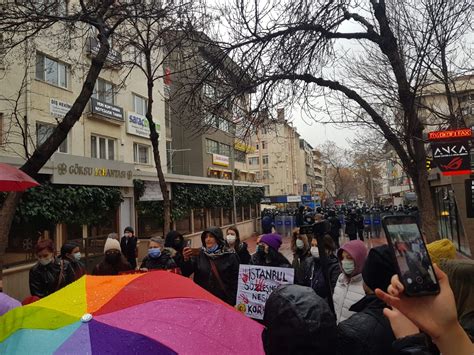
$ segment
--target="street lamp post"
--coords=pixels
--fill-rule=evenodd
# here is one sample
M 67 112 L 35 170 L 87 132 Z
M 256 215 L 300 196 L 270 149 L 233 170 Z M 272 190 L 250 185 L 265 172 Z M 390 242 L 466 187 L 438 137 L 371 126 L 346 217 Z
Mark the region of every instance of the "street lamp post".
M 172 148 L 166 150 L 170 153 L 170 163 L 169 161 L 171 173 L 173 173 L 173 154 L 176 152 L 180 152 L 189 151 L 193 150 L 188 148 L 186 149 L 170 149 Z

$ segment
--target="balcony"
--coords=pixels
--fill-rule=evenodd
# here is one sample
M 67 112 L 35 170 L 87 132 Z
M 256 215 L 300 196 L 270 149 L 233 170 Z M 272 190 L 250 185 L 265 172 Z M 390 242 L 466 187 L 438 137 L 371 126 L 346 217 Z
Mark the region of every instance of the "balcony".
M 87 40 L 86 50 L 89 55 L 91 56 L 95 56 L 98 54 L 100 47 L 100 43 L 97 38 L 93 37 L 88 37 Z M 114 65 L 120 64 L 122 61 L 122 57 L 121 53 L 111 48 L 108 54 L 106 59 L 106 63 Z

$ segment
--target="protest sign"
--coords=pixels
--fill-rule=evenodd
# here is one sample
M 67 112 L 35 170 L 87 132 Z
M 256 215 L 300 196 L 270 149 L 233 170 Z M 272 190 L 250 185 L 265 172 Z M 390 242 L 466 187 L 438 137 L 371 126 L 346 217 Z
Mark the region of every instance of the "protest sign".
M 288 284 L 293 284 L 294 280 L 294 268 L 288 268 L 269 267 L 253 265 L 240 265 L 238 285 L 236 308 L 249 317 L 257 319 L 263 319 L 264 312 L 264 308 L 266 301 L 270 295 L 279 285 Z

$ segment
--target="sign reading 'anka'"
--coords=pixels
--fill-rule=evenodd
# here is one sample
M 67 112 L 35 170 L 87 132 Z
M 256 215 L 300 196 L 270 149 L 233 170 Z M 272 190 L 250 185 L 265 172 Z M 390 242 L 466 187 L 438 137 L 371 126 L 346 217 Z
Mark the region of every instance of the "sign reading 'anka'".
M 442 143 L 432 143 L 431 148 L 432 146 L 433 158 L 435 163 L 440 169 L 444 176 L 454 175 L 471 174 L 469 147 L 469 142 L 458 142 Z

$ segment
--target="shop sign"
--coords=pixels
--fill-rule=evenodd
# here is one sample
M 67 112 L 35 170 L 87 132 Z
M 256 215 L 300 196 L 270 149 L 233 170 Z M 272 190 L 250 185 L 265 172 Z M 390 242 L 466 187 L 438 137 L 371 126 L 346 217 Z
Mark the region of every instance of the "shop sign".
M 239 142 L 235 142 L 234 144 L 234 148 L 239 151 L 247 153 L 254 153 L 256 150 L 256 148 L 252 146 L 244 144 L 245 143 Z
M 64 102 L 54 98 L 50 98 L 50 115 L 56 118 L 64 118 L 67 113 L 71 109 L 72 105 L 66 102 Z
M 439 167 L 443 175 L 449 176 L 450 175 L 454 175 L 471 174 L 469 147 L 469 143 L 457 141 L 458 142 L 432 143 L 431 146 L 433 154 L 434 163 Z
M 442 140 L 457 139 L 464 138 L 468 139 L 472 138 L 472 130 L 471 128 L 467 128 L 465 129 L 450 130 L 429 132 L 428 135 L 428 139 L 431 141 Z
M 465 187 L 466 203 L 467 217 L 470 218 L 474 218 L 474 179 L 467 179 L 469 180 L 465 180 Z
M 256 319 L 263 319 L 266 301 L 273 291 L 281 285 L 289 284 L 293 284 L 294 280 L 294 269 L 290 268 L 269 267 L 253 265 L 240 265 L 239 272 L 236 308 L 247 316 Z
M 53 177 L 52 182 L 58 184 L 92 185 L 103 186 L 125 186 L 129 187 L 133 186 L 133 177 L 134 165 L 121 162 L 108 160 L 87 158 L 68 154 L 55 153 L 52 159 L 54 167 Z
M 217 154 L 213 154 L 212 161 L 213 164 L 216 165 L 227 167 L 229 166 L 229 157 L 222 155 Z
M 126 129 L 127 133 L 132 135 L 141 136 L 139 137 L 149 138 L 150 134 L 150 130 L 148 121 L 145 116 L 132 112 L 128 112 L 127 114 Z M 155 123 L 156 130 L 159 131 L 160 129 L 160 124 Z
M 91 38 L 88 38 L 88 46 L 87 50 L 89 54 L 93 55 L 97 55 L 100 49 L 100 43 L 97 38 L 93 37 L 89 37 Z M 106 61 L 115 64 L 121 63 L 122 61 L 121 53 L 111 48 L 106 58 Z
M 260 202 L 262 204 L 271 204 L 271 199 L 267 197 L 263 198 L 262 198 Z
M 162 191 L 160 187 L 159 182 L 153 181 L 144 181 L 145 190 L 144 191 L 143 196 L 141 196 L 139 200 L 142 201 L 161 201 L 163 200 L 163 196 Z
M 298 203 L 302 201 L 301 196 L 287 196 L 287 203 L 294 203 L 294 202 Z
M 91 98 L 91 110 L 92 114 L 100 115 L 111 119 L 118 120 L 123 122 L 123 109 L 120 107 L 98 100 L 94 98 Z

